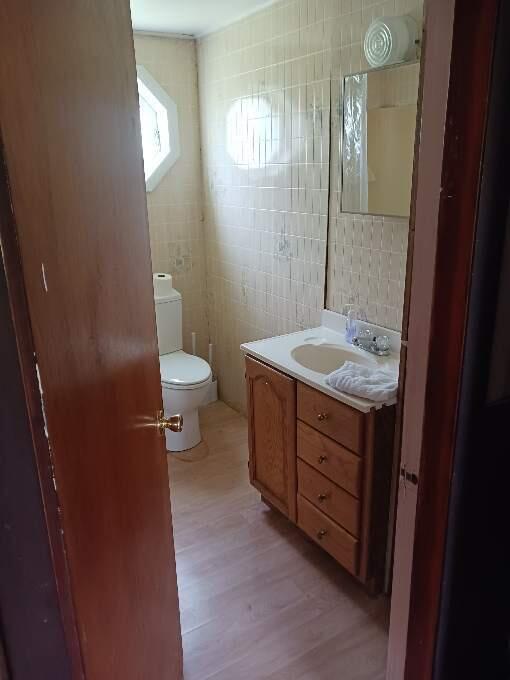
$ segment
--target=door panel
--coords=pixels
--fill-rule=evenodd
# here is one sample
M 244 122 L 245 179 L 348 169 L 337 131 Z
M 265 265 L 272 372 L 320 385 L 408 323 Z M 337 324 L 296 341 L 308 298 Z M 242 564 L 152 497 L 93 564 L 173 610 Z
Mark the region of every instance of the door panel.
M 71 576 L 71 585 L 87 679 L 155 680 L 180 678 L 182 661 L 170 504 L 164 441 L 152 424 L 161 405 L 161 395 L 134 57 L 128 0 L 113 0 L 107 3 L 78 0 L 72 3 L 6 0 L 0 5 L 0 123 L 39 370 Z
M 248 412 L 250 459 L 250 481 L 271 503 L 292 520 L 296 521 L 296 381 L 289 377 L 247 356 L 246 361 L 246 371 L 248 395 Z

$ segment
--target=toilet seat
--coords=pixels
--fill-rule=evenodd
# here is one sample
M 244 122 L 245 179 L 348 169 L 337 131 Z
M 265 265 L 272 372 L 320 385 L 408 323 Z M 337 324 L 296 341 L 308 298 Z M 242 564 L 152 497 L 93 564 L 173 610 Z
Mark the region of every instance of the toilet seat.
M 165 354 L 160 356 L 160 369 L 162 386 L 171 389 L 180 390 L 187 390 L 199 388 L 211 381 L 211 369 L 208 363 L 203 359 L 197 356 L 191 355 L 181 350 Z

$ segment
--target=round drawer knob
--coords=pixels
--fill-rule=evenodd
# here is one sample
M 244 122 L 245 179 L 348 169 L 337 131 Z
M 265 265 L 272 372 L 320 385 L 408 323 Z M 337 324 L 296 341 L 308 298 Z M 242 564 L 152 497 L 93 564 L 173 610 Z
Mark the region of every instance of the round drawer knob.
M 317 536 L 318 540 L 321 540 L 326 536 L 327 532 L 325 529 L 321 529 L 317 532 Z
M 323 493 L 320 493 L 318 496 L 318 501 L 322 503 L 323 502 L 327 499 L 327 494 Z
M 320 413 L 317 415 L 317 419 L 320 421 L 324 421 L 327 420 L 328 416 L 326 413 Z
M 318 458 L 318 463 L 321 464 L 322 464 L 327 461 L 327 456 L 323 455 L 320 455 Z

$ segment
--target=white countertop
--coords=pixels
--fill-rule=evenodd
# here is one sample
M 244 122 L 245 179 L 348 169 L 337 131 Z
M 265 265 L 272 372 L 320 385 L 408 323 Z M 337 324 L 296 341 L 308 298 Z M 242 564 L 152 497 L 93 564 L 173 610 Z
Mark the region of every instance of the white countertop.
M 397 375 L 399 370 L 400 338 L 399 333 L 370 324 L 363 324 L 375 330 L 377 334 L 387 334 L 391 343 L 391 354 L 384 357 L 373 355 L 346 342 L 345 337 L 345 317 L 336 313 L 325 311 L 322 316 L 322 325 L 315 328 L 275 337 L 242 344 L 241 349 L 246 355 L 250 355 L 312 387 L 344 403 L 361 411 L 366 412 L 396 403 L 396 399 L 385 402 L 375 402 L 335 390 L 325 383 L 326 375 L 306 367 L 293 358 L 292 351 L 299 346 L 309 344 L 316 345 L 327 344 L 339 346 L 351 352 L 359 353 L 362 364 L 370 363 L 390 369 Z

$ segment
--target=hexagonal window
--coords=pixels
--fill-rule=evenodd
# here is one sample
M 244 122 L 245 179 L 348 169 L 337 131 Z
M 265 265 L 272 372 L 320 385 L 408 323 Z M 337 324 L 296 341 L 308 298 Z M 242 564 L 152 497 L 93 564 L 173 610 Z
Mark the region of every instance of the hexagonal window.
M 164 176 L 174 164 L 180 156 L 180 146 L 177 108 L 175 103 L 151 75 L 144 66 L 137 66 L 137 76 L 139 100 L 142 142 L 146 188 L 147 192 L 154 190 Z

